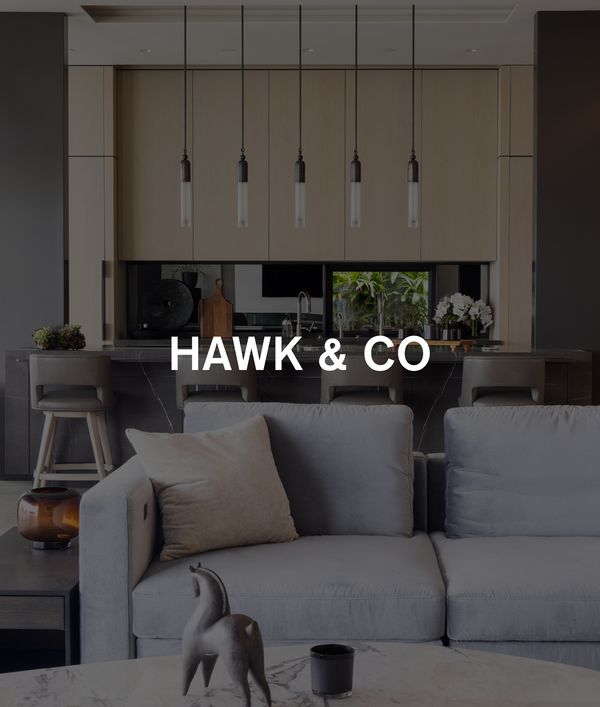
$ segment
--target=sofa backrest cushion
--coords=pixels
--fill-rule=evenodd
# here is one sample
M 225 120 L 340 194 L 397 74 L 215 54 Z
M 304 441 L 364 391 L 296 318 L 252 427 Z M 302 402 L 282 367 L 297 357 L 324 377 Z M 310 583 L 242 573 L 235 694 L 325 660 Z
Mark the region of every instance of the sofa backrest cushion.
M 458 408 L 449 410 L 445 417 L 445 441 L 447 461 L 446 533 L 450 537 L 487 536 L 600 536 L 600 407 L 528 406 L 523 407 Z
M 225 427 L 257 415 L 264 416 L 268 427 L 274 459 L 289 500 L 293 519 L 300 535 L 411 535 L 413 528 L 413 511 L 412 411 L 404 406 L 340 406 L 280 403 L 194 403 L 185 406 L 184 432 L 196 432 Z

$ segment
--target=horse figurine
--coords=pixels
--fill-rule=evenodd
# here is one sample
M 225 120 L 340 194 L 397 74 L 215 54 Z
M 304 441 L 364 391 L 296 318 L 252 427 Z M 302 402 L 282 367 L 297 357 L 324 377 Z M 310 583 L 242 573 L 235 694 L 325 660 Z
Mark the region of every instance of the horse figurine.
M 271 696 L 264 670 L 264 654 L 262 638 L 258 624 L 248 616 L 237 614 L 231 614 L 227 591 L 220 577 L 210 569 L 203 568 L 199 562 L 197 567 L 190 566 L 196 596 L 199 600 L 195 610 L 185 627 L 182 641 L 183 663 L 183 696 L 187 695 L 191 683 L 201 662 L 205 687 L 208 687 L 217 660 L 220 655 L 232 680 L 245 699 L 245 707 L 251 707 L 251 695 L 248 680 L 248 671 L 260 689 L 267 705 L 271 707 Z

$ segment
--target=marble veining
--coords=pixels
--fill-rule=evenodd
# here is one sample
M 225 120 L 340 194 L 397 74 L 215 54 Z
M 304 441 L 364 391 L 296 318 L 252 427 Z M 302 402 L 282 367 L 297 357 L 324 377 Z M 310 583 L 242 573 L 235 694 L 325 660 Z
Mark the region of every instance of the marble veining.
M 339 702 L 344 707 L 459 707 L 578 707 L 599 705 L 600 672 L 554 663 L 431 645 L 352 642 L 356 649 L 354 691 L 351 697 Z M 210 689 L 203 689 L 200 675 L 193 680 L 188 697 L 181 697 L 181 657 L 168 657 L 95 664 L 0 675 L 0 706 L 5 707 L 233 707 L 243 703 L 228 679 L 221 663 L 217 663 Z M 273 704 L 282 707 L 323 707 L 339 703 L 314 697 L 310 690 L 309 644 L 270 647 L 266 650 L 267 676 L 272 690 Z M 253 705 L 264 705 L 253 685 Z

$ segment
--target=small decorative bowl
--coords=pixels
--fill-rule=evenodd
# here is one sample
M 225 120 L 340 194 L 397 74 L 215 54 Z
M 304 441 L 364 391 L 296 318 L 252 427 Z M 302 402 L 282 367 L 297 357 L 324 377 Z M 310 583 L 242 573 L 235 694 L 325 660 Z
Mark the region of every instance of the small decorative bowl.
M 63 487 L 42 487 L 30 490 L 19 499 L 17 507 L 17 527 L 21 535 L 31 541 L 34 549 L 67 549 L 71 544 L 71 540 L 79 535 L 79 506 L 81 497 L 77 491 Z

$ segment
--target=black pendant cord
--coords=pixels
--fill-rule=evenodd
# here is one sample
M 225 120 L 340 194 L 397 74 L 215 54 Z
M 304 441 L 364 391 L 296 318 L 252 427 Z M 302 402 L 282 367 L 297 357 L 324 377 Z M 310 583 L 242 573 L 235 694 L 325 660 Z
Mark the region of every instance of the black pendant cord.
M 355 127 L 354 142 L 354 158 L 358 158 L 358 5 L 355 5 L 355 28 L 354 37 L 355 41 L 354 62 L 354 104 L 355 122 L 354 129 Z
M 411 89 L 412 95 L 412 116 L 411 121 L 412 143 L 411 155 L 415 157 L 415 6 L 413 3 L 412 8 L 412 85 Z
M 302 6 L 299 5 L 298 10 L 299 12 L 298 17 L 299 21 L 298 40 L 298 70 L 299 92 L 299 138 L 298 155 L 302 156 Z
M 244 7 L 242 4 L 241 9 L 241 151 L 242 157 L 245 153 L 245 40 L 244 31 L 245 27 L 244 18 Z
M 184 116 L 183 120 L 184 126 L 184 156 L 187 156 L 187 5 L 184 5 L 184 36 L 183 40 L 184 48 Z

